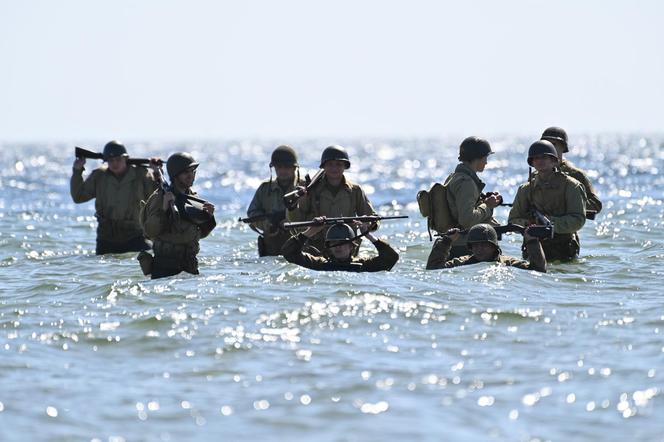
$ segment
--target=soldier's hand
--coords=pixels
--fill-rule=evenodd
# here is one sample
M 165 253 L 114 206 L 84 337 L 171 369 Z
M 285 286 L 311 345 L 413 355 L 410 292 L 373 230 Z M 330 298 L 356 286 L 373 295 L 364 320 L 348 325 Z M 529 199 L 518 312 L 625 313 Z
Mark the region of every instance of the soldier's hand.
M 163 196 L 163 202 L 162 207 L 164 211 L 168 211 L 169 208 L 171 203 L 175 201 L 175 195 L 171 192 L 166 192 Z
M 531 227 L 536 227 L 533 225 L 529 226 L 524 230 L 523 236 L 525 241 L 527 242 L 534 239 L 537 239 L 537 237 L 531 235 L 530 233 Z
M 502 201 L 502 197 L 498 194 L 494 194 L 488 195 L 484 202 L 487 206 L 488 207 L 492 209 L 498 206 Z
M 316 235 L 323 230 L 326 226 L 322 224 L 320 225 L 316 225 L 308 227 L 303 233 L 306 237 L 310 238 Z
M 443 235 L 448 237 L 453 241 L 457 241 L 461 236 L 461 229 L 455 228 L 451 228 Z
M 79 157 L 77 158 L 76 158 L 73 164 L 73 168 L 77 170 L 81 170 L 84 169 L 84 166 L 86 162 L 86 159 L 83 157 Z
M 163 161 L 160 158 L 156 157 L 151 157 L 150 159 L 149 157 L 150 165 L 150 166 L 155 173 L 157 173 L 161 174 L 161 166 L 163 165 Z
M 316 226 L 317 228 L 319 225 L 322 226 L 326 219 L 326 217 L 324 216 L 319 216 L 321 217 L 316 217 L 311 220 Z
M 207 202 L 203 204 L 203 210 L 211 215 L 215 214 L 214 213 L 215 207 L 212 203 Z
M 377 223 L 360 223 L 358 227 L 361 233 L 364 234 L 371 231 L 375 230 L 374 228 L 376 224 Z M 367 237 L 369 236 L 368 234 Z

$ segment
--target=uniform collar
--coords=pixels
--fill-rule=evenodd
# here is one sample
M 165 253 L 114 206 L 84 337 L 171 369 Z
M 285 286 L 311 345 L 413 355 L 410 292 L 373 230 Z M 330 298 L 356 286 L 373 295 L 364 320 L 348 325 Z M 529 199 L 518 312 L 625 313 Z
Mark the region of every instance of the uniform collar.
M 560 169 L 556 167 L 556 168 L 552 174 L 550 179 L 548 181 L 544 181 L 538 173 L 535 173 L 532 179 L 532 183 L 534 187 L 539 187 L 545 185 L 549 186 L 553 184 L 557 184 L 565 175 Z
M 279 189 L 280 189 L 280 187 L 277 179 L 276 178 L 270 181 L 270 191 L 275 191 Z M 296 186 L 296 182 L 297 178 L 295 177 L 293 180 L 292 184 L 290 184 L 288 188 L 292 188 Z
M 342 180 L 340 186 L 343 189 L 349 192 L 353 191 L 352 190 L 352 187 L 350 182 L 346 179 L 345 174 L 343 177 L 342 175 Z M 328 182 L 326 177 L 324 176 L 321 181 L 325 184 L 326 187 L 332 187 Z
M 485 185 L 482 180 L 478 177 L 477 173 L 467 165 L 463 163 L 459 163 L 455 169 L 455 173 L 461 173 L 467 175 L 472 178 L 481 190 Z

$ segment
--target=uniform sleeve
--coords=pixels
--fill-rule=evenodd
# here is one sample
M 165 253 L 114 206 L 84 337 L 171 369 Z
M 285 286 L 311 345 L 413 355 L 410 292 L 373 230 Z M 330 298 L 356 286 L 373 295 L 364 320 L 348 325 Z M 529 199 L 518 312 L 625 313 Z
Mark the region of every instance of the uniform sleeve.
M 530 212 L 530 207 L 528 201 L 528 194 L 529 190 L 526 184 L 520 186 L 515 197 L 513 204 L 508 216 L 508 223 L 513 224 L 517 224 L 523 226 L 527 226 L 530 222 L 531 217 Z
M 546 258 L 541 244 L 538 239 L 533 239 L 526 243 L 526 249 L 528 253 L 529 262 L 528 267 L 529 269 L 541 272 L 546 273 L 546 264 L 547 266 Z
M 453 193 L 458 215 L 458 222 L 463 228 L 467 229 L 477 224 L 489 221 L 492 217 L 493 213 L 493 209 L 488 208 L 486 204 L 482 203 L 476 206 L 477 201 L 476 194 L 476 185 L 469 179 L 462 179 L 455 182 L 451 183 L 452 188 L 450 189 Z
M 587 200 L 587 205 L 586 209 L 594 211 L 598 213 L 602 210 L 602 203 L 599 198 L 595 192 L 593 187 L 590 181 L 583 171 L 576 169 L 572 176 L 580 182 L 584 188 L 586 194 Z
M 144 199 L 146 202 L 152 193 L 158 189 L 159 184 L 151 169 L 147 169 L 143 178 L 144 182 L 144 193 L 145 191 Z
M 208 221 L 203 224 L 199 226 L 201 236 L 199 237 L 203 238 L 207 237 L 216 226 L 216 220 L 213 215 Z
M 554 229 L 556 233 L 565 234 L 573 233 L 581 229 L 585 223 L 585 194 L 582 185 L 575 180 L 568 178 L 575 183 L 567 183 L 565 192 L 566 208 L 566 214 L 561 216 L 551 216 L 550 219 L 554 225 Z
M 444 236 L 436 239 L 433 246 L 427 261 L 426 269 L 431 270 L 445 268 L 445 264 L 448 260 L 450 253 L 452 242 L 450 238 L 446 236 Z
M 308 238 L 304 234 L 300 233 L 293 236 L 286 241 L 282 247 L 282 254 L 287 261 L 307 268 L 316 270 L 322 266 L 326 261 L 322 258 L 313 256 L 302 251 L 303 247 Z
M 84 203 L 96 197 L 96 188 L 99 172 L 95 169 L 84 182 L 82 174 L 84 169 L 73 169 L 72 176 L 70 182 L 70 192 L 72 199 L 75 203 Z
M 377 215 L 377 213 L 363 190 L 359 185 L 353 189 L 353 192 L 357 192 L 356 201 L 356 205 L 355 210 L 357 216 L 366 216 Z M 380 221 L 375 223 L 375 228 L 371 229 L 374 231 L 380 227 Z
M 257 216 L 265 214 L 264 202 L 265 198 L 265 188 L 266 184 L 262 183 L 256 191 L 249 206 L 247 210 L 247 216 L 250 217 Z M 252 225 L 265 232 L 270 228 L 270 224 L 268 220 L 264 219 L 259 221 L 252 223 Z
M 149 198 L 144 209 L 146 211 L 145 216 L 145 221 L 143 225 L 144 234 L 149 238 L 154 239 L 164 232 L 168 229 L 169 221 L 167 213 L 162 209 L 163 199 L 163 194 L 159 191 L 155 191 Z
M 363 271 L 369 272 L 388 271 L 395 265 L 399 258 L 398 253 L 386 242 L 378 239 L 374 244 L 378 252 L 378 256 L 369 259 L 363 262 Z

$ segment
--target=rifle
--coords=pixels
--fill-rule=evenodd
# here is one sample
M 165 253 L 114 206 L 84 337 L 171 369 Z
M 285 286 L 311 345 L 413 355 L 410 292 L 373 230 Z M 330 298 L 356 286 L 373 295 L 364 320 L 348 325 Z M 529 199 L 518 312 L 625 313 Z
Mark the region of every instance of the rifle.
M 161 168 L 155 173 L 156 177 L 159 181 L 162 194 L 165 194 L 172 191 L 172 187 L 166 181 L 164 177 L 163 172 Z M 170 201 L 169 206 L 170 212 L 177 221 L 179 218 L 179 211 L 176 205 L 175 206 L 175 201 Z
M 293 209 L 299 199 L 307 192 L 312 188 L 323 178 L 324 174 L 324 169 L 320 169 L 313 177 L 309 177 L 308 173 L 305 177 L 306 184 L 303 188 L 299 187 L 283 196 L 283 200 L 285 205 L 288 209 Z
M 539 224 L 543 226 L 547 233 L 549 238 L 553 238 L 555 233 L 554 224 L 540 211 L 536 208 L 532 208 L 532 213 L 535 218 Z M 535 229 L 530 229 L 533 230 Z
M 372 223 L 383 220 L 400 219 L 409 218 L 405 215 L 397 216 L 362 215 L 364 216 L 339 217 L 331 218 L 325 218 L 320 222 L 313 221 L 291 222 L 284 223 L 283 227 L 287 229 L 294 228 L 308 227 L 312 226 L 329 225 L 359 221 L 363 223 Z
M 75 147 L 75 158 L 99 159 L 104 160 L 102 153 L 93 152 L 80 147 Z M 150 159 L 144 158 L 127 158 L 127 165 L 131 165 L 150 166 Z M 163 165 L 163 160 L 159 159 L 158 158 L 157 163 L 159 166 Z
M 257 215 L 252 216 L 244 218 L 240 217 L 237 221 L 249 224 L 265 220 L 269 220 L 272 225 L 278 225 L 286 216 L 285 209 L 280 211 L 274 211 L 274 212 Z

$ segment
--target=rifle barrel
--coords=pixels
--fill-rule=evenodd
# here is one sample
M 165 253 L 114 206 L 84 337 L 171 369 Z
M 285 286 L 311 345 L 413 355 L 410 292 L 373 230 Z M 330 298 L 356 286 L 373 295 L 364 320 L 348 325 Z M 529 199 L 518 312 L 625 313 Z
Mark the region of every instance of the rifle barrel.
M 397 216 L 388 216 L 369 215 L 365 216 L 346 217 L 326 218 L 321 222 L 312 221 L 292 222 L 284 223 L 284 229 L 292 228 L 307 227 L 317 225 L 331 225 L 339 223 L 346 223 L 354 221 L 367 222 L 374 222 L 384 220 L 409 218 L 405 215 Z

